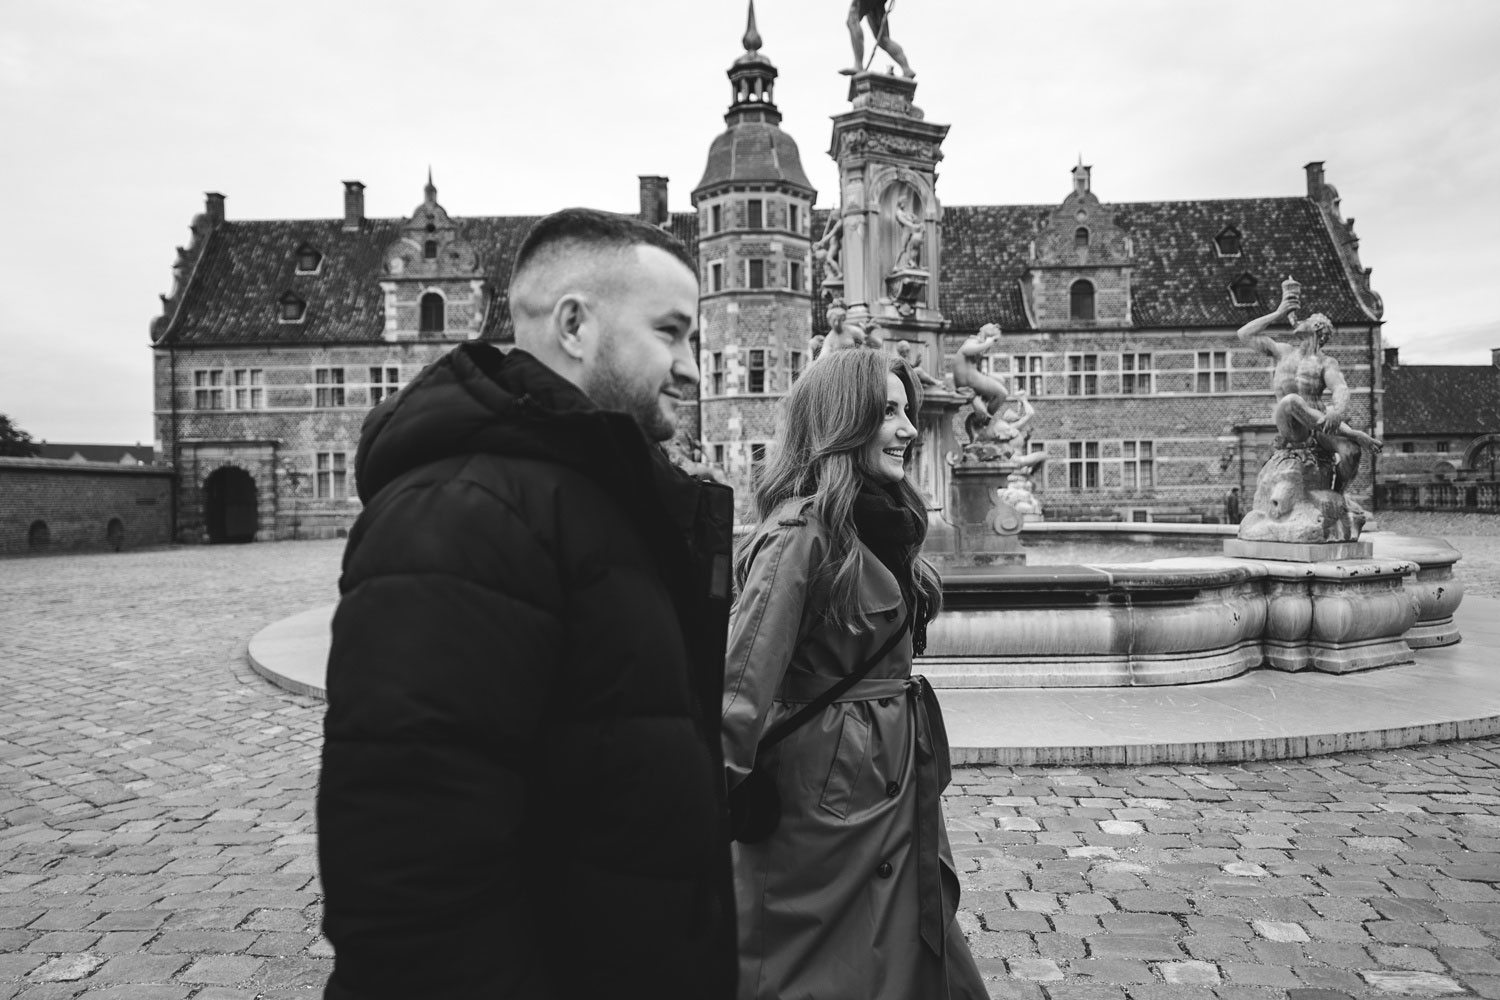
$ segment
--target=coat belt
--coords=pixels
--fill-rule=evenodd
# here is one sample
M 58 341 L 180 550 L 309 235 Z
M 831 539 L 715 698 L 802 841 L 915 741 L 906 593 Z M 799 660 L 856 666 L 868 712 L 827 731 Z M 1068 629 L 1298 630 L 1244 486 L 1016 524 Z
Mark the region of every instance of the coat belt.
M 932 687 L 924 676 L 914 675 L 909 678 L 868 678 L 855 683 L 836 703 L 859 702 L 904 696 L 911 701 L 916 728 L 916 830 L 920 938 L 939 959 L 945 955 L 946 926 L 956 913 L 957 899 L 944 898 L 949 894 L 943 886 L 940 851 L 942 815 L 940 796 L 951 780 L 951 760 L 948 739 L 941 709 Z M 787 702 L 811 702 L 836 682 L 838 678 L 807 674 L 786 674 L 776 700 Z

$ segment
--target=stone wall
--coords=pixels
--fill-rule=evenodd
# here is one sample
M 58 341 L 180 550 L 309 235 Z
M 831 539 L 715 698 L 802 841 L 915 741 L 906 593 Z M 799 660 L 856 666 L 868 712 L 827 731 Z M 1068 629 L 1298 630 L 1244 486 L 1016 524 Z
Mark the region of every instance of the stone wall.
M 170 541 L 172 471 L 165 468 L 22 458 L 0 457 L 0 555 L 69 551 L 109 551 L 165 544 Z

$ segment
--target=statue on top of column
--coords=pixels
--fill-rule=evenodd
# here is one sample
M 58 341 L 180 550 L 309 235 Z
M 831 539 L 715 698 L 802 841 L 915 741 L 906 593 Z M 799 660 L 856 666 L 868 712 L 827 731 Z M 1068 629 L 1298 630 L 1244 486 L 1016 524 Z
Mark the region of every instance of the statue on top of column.
M 868 70 L 868 64 L 865 60 L 864 37 L 861 21 L 869 24 L 876 46 L 888 53 L 901 69 L 904 76 L 912 79 L 915 75 L 901 46 L 889 36 L 889 14 L 896 0 L 851 0 L 847 21 L 850 32 L 854 58 L 854 67 L 839 71 L 845 75 L 854 75 Z

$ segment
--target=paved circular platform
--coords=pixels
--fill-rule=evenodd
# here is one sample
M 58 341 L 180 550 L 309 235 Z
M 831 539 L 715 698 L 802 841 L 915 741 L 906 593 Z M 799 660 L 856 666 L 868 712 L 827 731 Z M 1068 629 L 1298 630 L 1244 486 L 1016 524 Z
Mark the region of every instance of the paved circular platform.
M 1123 688 L 948 689 L 939 692 L 955 764 L 1113 764 L 1178 763 L 1289 758 L 1483 737 L 1500 733 L 1500 600 L 1469 596 L 1454 615 L 1464 639 L 1459 645 L 1416 651 L 1416 664 L 1341 675 L 1258 670 L 1225 680 L 1183 686 Z M 322 696 L 333 605 L 313 609 L 272 624 L 250 639 L 249 656 L 252 668 L 275 683 L 298 693 Z

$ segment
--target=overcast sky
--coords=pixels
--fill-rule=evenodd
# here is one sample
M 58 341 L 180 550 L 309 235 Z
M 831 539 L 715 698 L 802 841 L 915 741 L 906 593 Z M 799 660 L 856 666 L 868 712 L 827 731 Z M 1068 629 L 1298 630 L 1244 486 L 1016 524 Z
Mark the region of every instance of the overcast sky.
M 539 214 L 573 203 L 634 212 L 639 174 L 669 175 L 672 210 L 685 210 L 730 97 L 725 71 L 742 50 L 744 0 L 576 0 L 572 2 L 331 0 L 7 0 L 0 39 L 0 188 L 8 197 L 9 234 L 0 241 L 0 409 L 37 437 L 55 441 L 144 442 L 153 439 L 149 325 L 170 282 L 170 265 L 207 190 L 226 193 L 229 219 L 339 217 L 344 179 L 365 181 L 368 215 L 405 217 L 420 201 L 429 163 L 443 204 L 454 216 Z M 1324 160 L 1386 305 L 1385 339 L 1409 362 L 1483 364 L 1500 341 L 1500 242 L 1491 230 L 1500 220 L 1500 4 L 1490 0 L 1271 0 L 1249 4 L 1193 0 L 1021 3 L 1011 0 L 898 0 L 890 24 L 918 73 L 917 101 L 931 120 L 951 124 L 937 191 L 944 204 L 1060 203 L 1079 154 L 1093 167 L 1094 192 L 1105 202 L 1302 195 L 1304 162 Z M 824 207 L 837 197 L 828 118 L 846 108 L 847 0 L 758 0 L 763 51 L 781 69 L 776 97 Z

